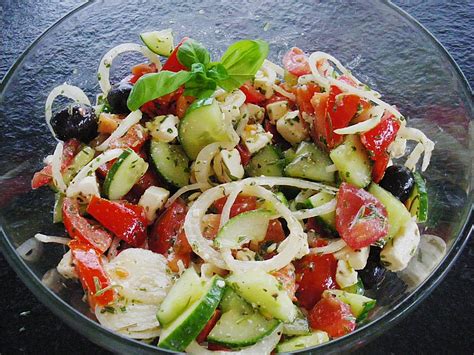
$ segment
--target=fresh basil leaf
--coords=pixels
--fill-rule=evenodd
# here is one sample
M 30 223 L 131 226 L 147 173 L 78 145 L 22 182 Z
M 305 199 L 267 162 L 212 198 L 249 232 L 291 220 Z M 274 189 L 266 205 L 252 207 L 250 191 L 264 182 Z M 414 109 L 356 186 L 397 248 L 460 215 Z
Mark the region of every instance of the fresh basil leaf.
M 227 71 L 224 66 L 220 63 L 211 63 L 211 64 L 208 68 L 207 72 L 207 76 L 217 81 L 221 81 L 225 80 L 229 78 L 229 73 L 228 75 Z
M 217 82 L 213 79 L 208 77 L 204 64 L 200 63 L 194 63 L 191 67 L 191 71 L 192 75 L 191 79 L 186 82 L 185 86 L 185 90 L 184 94 L 188 96 L 193 96 L 197 98 L 205 98 L 210 97 L 217 88 Z
M 209 98 L 199 99 L 193 102 L 188 108 L 186 112 L 186 114 L 187 114 L 194 110 L 204 106 L 208 106 L 212 104 L 214 100 L 214 98 L 210 97 Z
M 231 45 L 226 51 L 222 57 L 221 62 L 228 74 L 230 78 L 218 80 L 218 85 L 228 91 L 238 88 L 245 82 L 254 78 L 255 74 L 261 67 L 268 54 L 269 48 L 268 43 L 262 40 L 241 40 Z
M 180 63 L 190 69 L 194 63 L 200 63 L 206 66 L 210 61 L 210 55 L 206 48 L 200 43 L 192 39 L 189 39 L 183 43 L 179 48 L 177 53 L 177 57 Z

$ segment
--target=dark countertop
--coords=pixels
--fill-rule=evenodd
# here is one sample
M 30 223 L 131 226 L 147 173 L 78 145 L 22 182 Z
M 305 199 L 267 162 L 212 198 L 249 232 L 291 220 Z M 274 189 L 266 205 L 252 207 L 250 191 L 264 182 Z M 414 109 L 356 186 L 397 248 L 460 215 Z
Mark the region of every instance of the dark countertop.
M 418 354 L 422 353 L 439 354 L 472 354 L 474 350 L 474 299 L 472 295 L 474 288 L 474 243 L 471 239 L 445 280 L 419 306 L 397 325 L 358 352 L 362 354 Z M 59 354 L 108 354 L 108 352 L 99 348 L 67 326 L 38 301 L 22 283 L 0 253 L 0 273 L 2 302 L 0 304 L 0 354 L 34 354 L 38 353 Z M 433 33 L 447 49 L 458 63 L 472 87 L 474 83 L 474 4 L 471 0 L 448 2 L 430 1 L 405 1 L 398 0 L 393 1 L 416 18 Z M 27 46 L 50 25 L 83 2 L 71 0 L 54 1 L 42 0 L 2 0 L 0 7 L 1 36 L 0 41 L 0 77 L 3 77 L 8 69 Z

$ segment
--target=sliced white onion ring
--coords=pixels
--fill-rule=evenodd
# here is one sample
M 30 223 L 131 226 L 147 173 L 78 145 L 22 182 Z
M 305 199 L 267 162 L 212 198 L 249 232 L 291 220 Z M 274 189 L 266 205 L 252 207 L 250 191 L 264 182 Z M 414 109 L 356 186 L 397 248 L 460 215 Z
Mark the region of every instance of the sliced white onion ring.
M 161 65 L 159 58 L 159 56 L 152 52 L 146 47 L 135 43 L 125 43 L 117 46 L 109 50 L 104 56 L 101 60 L 99 66 L 98 70 L 98 74 L 99 84 L 104 95 L 108 95 L 107 94 L 111 88 L 110 79 L 110 70 L 113 60 L 119 55 L 126 52 L 135 51 L 140 52 L 146 57 L 160 69 Z
M 308 181 L 305 180 L 287 177 L 270 177 L 263 176 L 259 177 L 248 178 L 241 181 L 245 184 L 254 185 L 262 185 L 271 187 L 276 186 L 291 186 L 296 187 L 302 189 L 308 189 L 317 191 L 322 190 L 328 193 L 333 195 L 338 192 L 338 188 L 327 185 L 320 183 Z
M 321 255 L 334 253 L 342 249 L 346 246 L 346 242 L 342 239 L 339 239 L 335 241 L 330 241 L 328 245 L 321 247 L 310 248 L 310 252 L 312 254 L 316 254 Z
M 300 220 L 309 218 L 326 214 L 335 211 L 337 202 L 335 198 L 330 201 L 320 206 L 308 209 L 304 209 L 293 212 L 293 216 L 298 219 Z
M 418 129 L 410 127 L 402 126 L 399 130 L 397 134 L 397 138 L 412 140 L 418 141 L 423 145 L 424 155 L 421 170 L 425 171 L 429 165 L 432 153 L 435 145 L 434 142 L 427 138 L 423 132 Z M 414 164 L 415 165 L 421 157 L 420 155 Z
M 412 151 L 408 157 L 405 163 L 405 167 L 412 171 L 415 170 L 417 162 L 418 162 L 421 157 L 422 153 L 423 155 L 424 148 L 422 143 L 418 143 Z
M 230 212 L 233 205 L 239 193 L 241 192 L 243 185 L 238 183 L 232 183 L 234 186 L 230 189 L 232 189 L 224 205 L 221 215 L 219 229 L 223 227 L 225 223 L 229 220 L 230 216 Z
M 187 192 L 195 190 L 204 188 L 205 185 L 199 183 L 195 183 L 195 184 L 188 185 L 181 188 L 174 193 L 167 201 L 165 205 L 165 208 L 169 207 L 176 200 L 182 195 Z
M 272 88 L 278 93 L 286 97 L 292 101 L 295 102 L 296 100 L 296 96 L 293 94 L 285 90 L 276 84 L 273 84 Z
M 90 101 L 86 94 L 79 88 L 65 83 L 54 88 L 49 94 L 46 100 L 45 107 L 45 115 L 46 123 L 49 129 L 55 138 L 55 133 L 51 125 L 50 121 L 52 117 L 52 105 L 55 99 L 59 96 L 63 96 L 71 99 L 78 103 L 90 105 Z
M 61 173 L 62 160 L 63 150 L 63 143 L 59 141 L 52 156 L 51 163 L 53 183 L 60 192 L 64 194 L 66 191 L 67 187 L 64 181 L 63 177 Z
M 38 240 L 34 238 L 30 238 L 20 245 L 16 250 L 22 259 L 26 261 L 32 262 L 36 262 L 41 256 L 43 249 L 43 245 Z
M 37 240 L 43 243 L 56 243 L 65 245 L 69 245 L 68 244 L 71 240 L 70 238 L 53 236 L 50 236 L 39 233 L 38 233 L 33 237 Z
M 142 113 L 140 110 L 136 110 L 127 115 L 127 117 L 120 122 L 120 124 L 105 141 L 95 148 L 98 151 L 103 151 L 107 149 L 112 141 L 121 137 L 126 134 L 131 127 L 136 124 L 140 121 L 142 117 Z
M 110 161 L 119 157 L 123 153 L 123 149 L 116 149 L 108 150 L 95 158 L 79 171 L 70 184 L 66 191 L 66 195 L 71 198 L 74 194 L 75 189 L 74 186 L 78 184 L 81 180 L 88 176 L 92 174 L 102 165 Z
M 371 109 L 372 112 L 369 114 L 373 117 L 367 120 L 347 127 L 334 130 L 334 133 L 342 135 L 353 134 L 359 133 L 366 132 L 373 128 L 379 124 L 381 120 L 385 110 L 382 106 L 376 106 Z
M 280 66 L 266 59 L 265 59 L 263 63 L 263 65 L 268 67 L 272 69 L 275 73 L 281 77 L 284 77 L 284 69 Z

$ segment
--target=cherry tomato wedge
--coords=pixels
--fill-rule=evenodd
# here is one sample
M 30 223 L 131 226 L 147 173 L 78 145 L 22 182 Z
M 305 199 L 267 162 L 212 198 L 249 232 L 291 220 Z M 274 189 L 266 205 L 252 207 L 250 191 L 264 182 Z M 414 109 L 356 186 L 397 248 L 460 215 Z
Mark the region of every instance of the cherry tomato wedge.
M 284 55 L 283 60 L 284 67 L 287 71 L 296 76 L 301 76 L 307 74 L 311 74 L 310 66 L 307 58 L 303 51 L 297 47 L 293 47 Z
M 327 149 L 327 133 L 326 129 L 327 125 L 327 110 L 329 95 L 326 91 L 325 93 L 314 93 L 311 99 L 311 105 L 314 113 L 314 117 L 312 133 L 312 137 L 314 142 L 323 149 Z
M 264 95 L 253 86 L 250 82 L 245 82 L 240 88 L 241 91 L 245 94 L 246 98 L 245 103 L 259 104 L 266 100 L 265 95 Z
M 216 309 L 210 320 L 207 322 L 203 329 L 197 337 L 196 340 L 199 343 L 203 343 L 216 324 L 219 319 L 221 315 L 220 309 Z
M 273 243 L 278 243 L 284 240 L 286 237 L 282 224 L 278 219 L 272 219 L 274 220 L 270 220 L 264 240 L 264 242 L 268 243 L 272 242 Z
M 389 155 L 385 153 L 377 157 L 376 158 L 373 165 L 372 170 L 372 178 L 375 183 L 379 183 L 382 179 L 383 177 L 389 161 L 390 160 Z
M 144 127 L 140 124 L 134 124 L 128 131 L 125 135 L 121 137 L 111 141 L 110 146 L 111 149 L 116 148 L 130 148 L 136 152 L 139 152 L 147 140 L 149 136 Z
M 132 246 L 137 247 L 142 245 L 147 237 L 146 230 L 146 225 L 147 225 L 143 207 L 124 203 L 115 202 L 95 196 L 91 200 L 87 208 L 87 212 L 98 221 L 107 229 L 113 233 L 119 238 Z
M 320 93 L 320 89 L 318 85 L 312 83 L 308 83 L 308 84 L 296 87 L 296 103 L 300 111 L 312 116 L 315 112 L 316 106 L 313 104 L 312 99 L 315 93 Z M 326 100 L 322 106 L 324 112 L 323 117 L 325 116 L 326 104 Z
M 390 113 L 385 113 L 385 114 L 380 123 L 376 126 L 370 130 L 361 134 L 361 141 L 368 151 L 371 158 L 375 160 L 375 158 L 385 153 L 388 147 L 394 140 L 400 127 L 400 123 L 396 120 L 393 117 Z
M 162 68 L 162 70 L 172 71 L 173 72 L 177 72 L 183 70 L 188 70 L 188 68 L 184 66 L 184 65 L 180 63 L 177 57 L 177 53 L 179 49 L 179 48 L 185 41 L 189 39 L 188 37 L 184 37 L 181 41 L 175 48 L 164 64 Z
M 358 249 L 369 246 L 376 241 L 386 236 L 388 232 L 388 227 L 387 212 L 384 206 L 372 195 L 363 189 L 358 188 L 346 183 L 342 183 L 337 194 L 336 217 L 336 229 L 344 241 L 353 249 Z
M 132 76 L 128 79 L 129 82 L 133 84 L 142 76 L 149 73 L 153 73 L 157 72 L 157 68 L 155 64 L 155 63 L 148 64 L 144 63 L 142 63 L 132 67 L 131 72 L 132 72 Z
M 76 239 L 83 243 L 87 243 L 102 254 L 109 248 L 112 241 L 112 234 L 107 231 L 100 226 L 93 223 L 80 215 L 78 202 L 76 200 L 69 198 L 65 198 L 63 202 L 62 212 L 63 216 L 63 220 L 66 230 L 72 239 Z
M 239 214 L 248 211 L 257 209 L 257 198 L 254 196 L 250 196 L 239 194 L 231 208 L 230 213 L 230 218 L 234 217 Z M 227 200 L 227 197 L 223 197 L 215 201 L 213 205 L 217 211 L 217 212 L 221 214 L 225 204 Z
M 301 259 L 295 262 L 296 272 L 296 280 L 298 287 L 296 292 L 296 296 L 300 305 L 308 310 L 309 310 L 319 301 L 324 290 L 337 288 L 336 277 L 337 261 L 332 254 L 320 255 L 312 254 L 308 254 Z
M 336 298 L 331 297 L 329 298 L 323 298 L 313 307 L 309 313 L 308 318 L 311 329 L 326 331 L 332 338 L 340 337 L 353 331 L 356 325 L 356 321 L 348 305 Z
M 240 155 L 241 161 L 243 166 L 245 167 L 249 163 L 251 158 L 251 154 L 247 147 L 242 143 L 239 143 L 236 147 Z
M 69 244 L 76 269 L 84 289 L 88 291 L 89 300 L 92 308 L 96 305 L 104 306 L 110 303 L 114 300 L 115 293 L 113 289 L 110 288 L 110 280 L 103 267 L 100 254 L 88 244 L 82 243 L 76 240 L 72 240 Z

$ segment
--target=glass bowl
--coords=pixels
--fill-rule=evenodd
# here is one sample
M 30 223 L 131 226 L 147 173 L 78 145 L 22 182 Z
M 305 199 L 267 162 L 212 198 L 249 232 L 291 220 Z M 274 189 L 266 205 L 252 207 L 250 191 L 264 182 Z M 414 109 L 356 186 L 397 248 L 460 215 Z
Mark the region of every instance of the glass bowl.
M 436 144 L 431 164 L 426 174 L 430 200 L 429 220 L 421 232 L 439 235 L 447 242 L 447 252 L 437 266 L 423 281 L 409 287 L 392 273 L 375 295 L 379 304 L 371 316 L 371 322 L 346 336 L 330 342 L 313 350 L 327 353 L 340 352 L 359 347 L 391 326 L 430 293 L 446 273 L 467 241 L 472 223 L 472 93 L 463 75 L 452 59 L 439 43 L 411 17 L 390 3 L 375 1 L 346 4 L 303 2 L 296 4 L 292 0 L 244 2 L 206 0 L 192 3 L 181 1 L 171 4 L 163 1 L 143 2 L 134 1 L 90 2 L 80 7 L 50 28 L 22 55 L 9 72 L 1 85 L 0 188 L 1 245 L 6 258 L 33 293 L 55 313 L 75 329 L 100 346 L 119 353 L 156 353 L 159 348 L 113 334 L 95 322 L 82 301 L 80 289 L 47 287 L 42 281 L 45 273 L 56 265 L 64 251 L 63 246 L 45 245 L 40 260 L 26 263 L 14 250 L 37 232 L 56 234 L 64 233 L 62 228 L 51 224 L 52 193 L 46 189 L 30 190 L 31 177 L 42 165 L 42 159 L 52 152 L 55 142 L 44 122 L 44 104 L 49 91 L 55 86 L 65 82 L 82 87 L 91 99 L 99 90 L 96 70 L 99 60 L 108 49 L 123 42 L 139 42 L 138 33 L 152 29 L 172 28 L 177 39 L 187 35 L 201 41 L 217 56 L 233 41 L 244 38 L 262 38 L 270 43 L 270 59 L 278 61 L 289 47 L 298 46 L 308 52 L 319 50 L 329 52 L 351 68 L 358 77 L 383 94 L 386 101 L 395 105 L 408 117 L 411 126 L 422 129 Z M 124 77 L 132 61 L 140 60 L 136 56 L 125 55 L 114 64 L 113 73 L 116 78 Z

